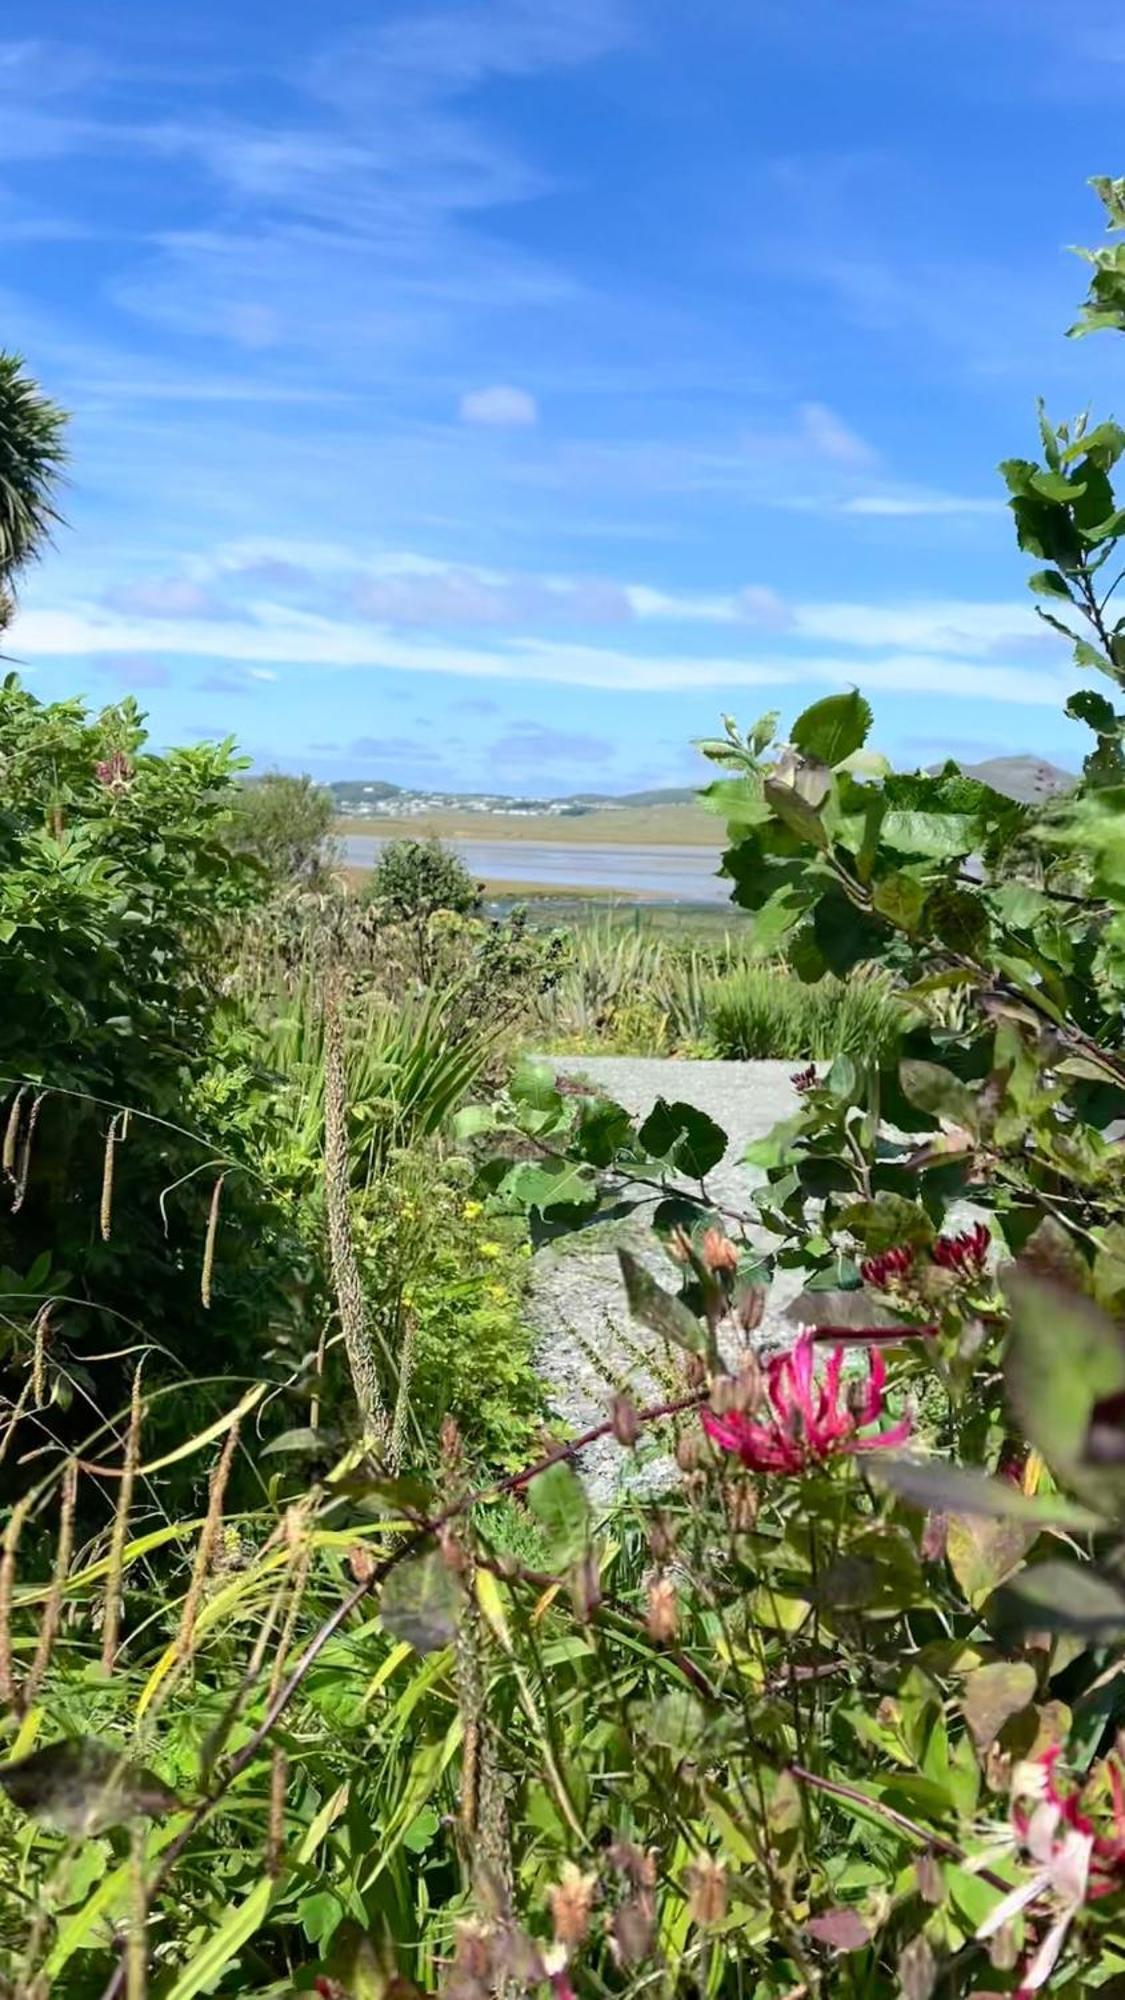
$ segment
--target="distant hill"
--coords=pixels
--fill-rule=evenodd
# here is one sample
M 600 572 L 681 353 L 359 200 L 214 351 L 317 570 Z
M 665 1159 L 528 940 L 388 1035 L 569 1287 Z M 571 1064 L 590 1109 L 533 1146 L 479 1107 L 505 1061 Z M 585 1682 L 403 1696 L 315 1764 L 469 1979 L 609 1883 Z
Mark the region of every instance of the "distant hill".
M 977 779 L 1003 795 L 1022 803 L 1033 803 L 1072 789 L 1076 782 L 1075 775 L 1029 753 L 1015 756 L 989 759 L 975 764 L 961 763 L 960 768 L 966 775 Z M 930 767 L 939 771 L 941 765 Z

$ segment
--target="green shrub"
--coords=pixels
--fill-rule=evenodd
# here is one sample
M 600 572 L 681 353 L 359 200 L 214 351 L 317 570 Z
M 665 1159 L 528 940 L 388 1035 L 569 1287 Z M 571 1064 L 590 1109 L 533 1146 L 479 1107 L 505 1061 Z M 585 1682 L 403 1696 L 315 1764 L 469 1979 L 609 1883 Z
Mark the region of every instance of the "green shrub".
M 864 1056 L 889 1051 L 903 1031 L 904 1011 L 885 978 L 843 981 L 827 978 L 808 986 L 785 966 L 749 966 L 729 972 L 707 988 L 704 998 L 707 1043 L 717 1057 L 742 1060 L 822 1061 L 839 1055 Z
M 237 797 L 234 836 L 239 846 L 259 862 L 277 885 L 315 880 L 334 859 L 336 850 L 330 836 L 336 809 L 331 794 L 308 777 L 271 772 L 241 785 Z
M 372 876 L 368 892 L 370 900 L 393 922 L 424 924 L 438 912 L 447 911 L 466 916 L 480 907 L 480 887 L 456 854 L 436 838 L 391 840 L 384 846 Z

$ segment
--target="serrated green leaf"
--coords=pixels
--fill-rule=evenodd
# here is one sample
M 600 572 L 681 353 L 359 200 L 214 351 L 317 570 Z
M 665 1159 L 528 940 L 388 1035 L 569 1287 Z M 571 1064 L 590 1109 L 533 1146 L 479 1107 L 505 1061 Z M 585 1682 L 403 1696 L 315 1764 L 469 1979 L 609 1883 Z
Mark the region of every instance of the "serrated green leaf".
M 678 1171 L 693 1179 L 703 1179 L 720 1163 L 726 1151 L 727 1135 L 715 1121 L 692 1105 L 677 1101 L 670 1104 L 660 1096 L 637 1132 L 638 1143 L 651 1158 L 667 1162 Z
M 977 844 L 978 834 L 975 819 L 963 814 L 893 809 L 886 814 L 881 826 L 881 840 L 895 851 L 939 860 L 954 859 L 969 855 Z
M 804 756 L 833 768 L 862 748 L 874 720 L 870 704 L 854 689 L 845 693 L 829 696 L 811 705 L 798 717 L 791 730 L 791 742 Z

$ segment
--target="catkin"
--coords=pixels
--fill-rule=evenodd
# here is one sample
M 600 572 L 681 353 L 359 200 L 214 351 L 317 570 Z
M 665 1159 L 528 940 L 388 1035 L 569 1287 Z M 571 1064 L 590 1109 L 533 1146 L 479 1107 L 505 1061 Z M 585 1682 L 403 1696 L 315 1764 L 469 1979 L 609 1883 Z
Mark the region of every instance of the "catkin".
M 29 1113 L 19 1154 L 19 1161 L 11 1209 L 13 1215 L 21 1210 L 26 1193 L 30 1168 L 32 1145 L 41 1107 L 47 1093 L 41 1090 L 33 1099 Z
M 139 1363 L 134 1373 L 128 1430 L 126 1436 L 122 1475 L 111 1539 L 109 1564 L 105 1589 L 101 1665 L 107 1674 L 111 1672 L 116 1652 L 120 1627 L 123 1561 L 128 1531 L 134 1485 L 139 1462 L 143 1407 L 141 1392 L 142 1365 Z
M 14 1506 L 5 1529 L 0 1556 L 0 1702 L 11 1708 L 15 1703 L 15 1689 L 12 1654 L 11 1615 L 18 1545 L 32 1502 L 32 1495 L 24 1495 Z
M 31 1086 L 25 1084 L 19 1087 L 14 1094 L 6 1123 L 2 1159 L 3 1174 L 10 1179 L 15 1179 L 15 1168 L 23 1101 Z
M 103 1158 L 103 1173 L 99 1216 L 101 1237 L 106 1243 L 110 1240 L 112 1225 L 112 1210 L 116 1148 L 121 1131 L 121 1114 L 115 1113 L 109 1123 L 106 1134 Z
M 22 1706 L 26 1709 L 32 1702 L 46 1672 L 60 1622 L 65 1588 L 72 1552 L 78 1476 L 78 1461 L 72 1458 L 67 1461 L 63 1475 L 59 1526 L 52 1578 L 40 1625 L 34 1657 L 22 1691 Z
M 266 1871 L 274 1879 L 280 1874 L 284 1858 L 285 1805 L 288 1775 L 288 1761 L 283 1750 L 275 1747 L 271 1764 L 269 1810 L 266 1855 Z
M 201 1303 L 205 1309 L 210 1309 L 212 1298 L 212 1281 L 221 1195 L 225 1174 L 221 1174 L 213 1186 L 205 1242 L 201 1281 Z
M 45 1364 L 46 1342 L 52 1304 L 46 1302 L 36 1315 L 33 1327 L 34 1341 L 31 1380 L 31 1396 L 32 1406 L 37 1409 L 42 1407 L 45 1401 L 46 1375 Z
M 235 1423 L 228 1434 L 210 1482 L 208 1508 L 196 1550 L 191 1578 L 184 1603 L 176 1647 L 177 1664 L 182 1664 L 189 1658 L 192 1647 L 195 1623 L 204 1586 L 212 1561 L 221 1528 L 224 1497 L 234 1453 L 238 1442 L 239 1426 Z

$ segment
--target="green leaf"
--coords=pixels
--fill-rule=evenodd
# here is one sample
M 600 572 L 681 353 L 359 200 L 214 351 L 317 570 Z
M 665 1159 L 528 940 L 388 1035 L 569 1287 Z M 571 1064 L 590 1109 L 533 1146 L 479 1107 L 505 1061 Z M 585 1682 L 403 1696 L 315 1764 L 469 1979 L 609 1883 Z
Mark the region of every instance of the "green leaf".
M 1112 736 L 1116 734 L 1118 727 L 1117 718 L 1112 705 L 1106 697 L 1093 690 L 1083 689 L 1073 693 L 1066 704 L 1066 713 L 1070 718 L 1084 722 L 1098 734 Z M 1109 662 L 1105 662 L 1106 671 L 1110 671 Z
M 873 1200 L 851 1204 L 838 1215 L 838 1227 L 850 1231 L 860 1239 L 867 1254 L 874 1255 L 902 1244 L 922 1245 L 931 1241 L 934 1233 L 932 1222 L 921 1205 L 893 1192 L 881 1191 Z
M 976 820 L 964 814 L 891 809 L 882 821 L 881 838 L 887 846 L 897 851 L 940 860 L 948 860 L 970 855 L 979 838 Z
M 898 928 L 911 933 L 917 929 L 927 900 L 927 886 L 905 872 L 897 871 L 884 877 L 875 884 L 873 891 L 873 907 Z
M 1007 1721 L 1027 1707 L 1036 1692 L 1037 1678 L 1035 1668 L 1027 1662 L 994 1662 L 980 1667 L 967 1676 L 961 1702 L 961 1708 L 978 1751 L 983 1752 L 991 1746 Z
M 899 1071 L 900 1083 L 906 1099 L 919 1110 L 975 1132 L 977 1126 L 978 1109 L 974 1093 L 950 1071 L 938 1064 L 915 1058 L 907 1058 L 901 1062 Z
M 1097 1409 L 1125 1395 L 1125 1332 L 1083 1295 L 1046 1278 L 1034 1278 L 1017 1268 L 1004 1278 L 1011 1306 L 1012 1322 L 1004 1364 L 1005 1386 L 1010 1403 L 1028 1438 L 1043 1455 L 1054 1473 L 1084 1499 L 1115 1518 L 1125 1503 L 1125 1466 L 1090 1457 L 1091 1433 Z
M 1020 1565 L 1036 1538 L 1037 1530 L 1014 1520 L 986 1520 L 977 1515 L 963 1517 L 955 1515 L 948 1517 L 946 1531 L 946 1555 L 951 1569 L 972 1608 L 979 1609 Z
M 566 1161 L 561 1158 L 542 1162 L 521 1162 L 504 1177 L 499 1191 L 504 1197 L 542 1213 L 560 1207 L 592 1208 L 599 1198 L 595 1170 L 587 1163 Z
M 660 1286 L 643 1265 L 628 1250 L 620 1250 L 618 1255 L 631 1315 L 658 1335 L 691 1352 L 705 1353 L 708 1343 L 706 1331 L 683 1301 Z
M 228 1966 L 264 1923 L 272 1901 L 275 1885 L 272 1877 L 266 1876 L 257 1882 L 242 1902 L 229 1906 L 221 1921 L 192 1953 L 190 1963 L 168 1991 L 167 2000 L 193 2000 L 194 1995 L 213 1989 Z
M 555 1072 L 550 1064 L 525 1057 L 518 1063 L 510 1084 L 510 1094 L 515 1101 L 537 1110 L 555 1109 L 559 1101 Z
M 180 1800 L 150 1771 L 130 1761 L 125 1753 L 92 1737 L 56 1741 L 0 1768 L 0 1788 L 22 1813 L 77 1837 L 88 1837 L 141 1816 L 155 1818 L 179 1808 Z
M 632 1134 L 632 1123 L 629 1113 L 620 1105 L 607 1098 L 580 1099 L 577 1126 L 574 1137 L 574 1148 L 583 1160 L 596 1167 L 608 1167 Z
M 1081 1531 L 1099 1527 L 1099 1516 L 1059 1495 L 1031 1496 L 1009 1482 L 970 1468 L 940 1460 L 896 1456 L 871 1460 L 867 1470 L 872 1479 L 889 1488 L 903 1500 L 927 1511 L 1021 1522 L 1045 1528 L 1055 1526 Z
M 1064 598 L 1069 602 L 1073 601 L 1064 577 L 1056 570 L 1042 570 L 1032 574 L 1027 580 L 1029 588 L 1038 595 Z
M 1088 1566 L 1064 1561 L 1048 1561 L 1028 1569 L 1002 1591 L 997 1609 L 1005 1625 L 1014 1625 L 1023 1630 L 1073 1631 L 1091 1639 L 1111 1640 L 1125 1634 L 1125 1594 L 1117 1583 Z
M 262 1447 L 259 1455 L 263 1458 L 267 1456 L 298 1453 L 322 1453 L 335 1449 L 335 1442 L 327 1432 L 309 1427 L 298 1427 L 279 1434 Z
M 727 1135 L 716 1122 L 693 1106 L 682 1102 L 667 1103 L 661 1096 L 637 1132 L 638 1143 L 650 1157 L 668 1162 L 678 1171 L 694 1179 L 702 1179 L 720 1163 L 726 1151 Z
M 867 701 L 854 689 L 846 693 L 826 697 L 807 708 L 797 719 L 791 731 L 791 742 L 803 755 L 831 767 L 837 766 L 863 746 L 873 721 L 872 711 Z
M 561 1570 L 566 1568 L 584 1553 L 589 1539 L 590 1506 L 582 1484 L 570 1463 L 560 1460 L 537 1474 L 527 1487 L 528 1504 L 545 1531 L 550 1551 L 550 1567 Z
M 389 1575 L 383 1587 L 379 1608 L 383 1627 L 393 1638 L 407 1642 L 421 1655 L 437 1651 L 452 1643 L 464 1603 L 463 1587 L 437 1550 L 401 1563 Z
M 705 1732 L 706 1718 L 698 1698 L 686 1689 L 675 1689 L 664 1695 L 643 1711 L 643 1739 L 669 1750 L 679 1757 L 689 1756 L 698 1752 Z
M 801 839 L 822 850 L 828 849 L 828 836 L 817 806 L 801 793 L 794 784 L 775 777 L 768 777 L 764 784 L 764 796 L 781 822 Z

